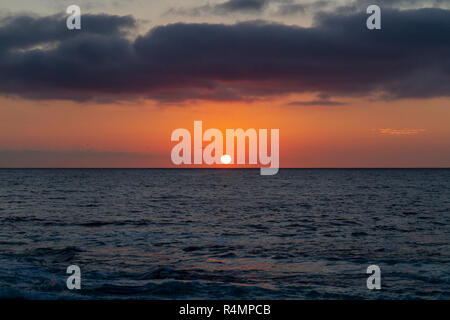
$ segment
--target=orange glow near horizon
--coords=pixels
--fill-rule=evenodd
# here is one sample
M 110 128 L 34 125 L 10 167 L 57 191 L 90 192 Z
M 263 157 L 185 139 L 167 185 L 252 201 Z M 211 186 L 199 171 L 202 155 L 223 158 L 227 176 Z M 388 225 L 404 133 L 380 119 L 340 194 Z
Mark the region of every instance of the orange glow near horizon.
M 181 105 L 159 105 L 152 102 L 113 104 L 76 103 L 64 101 L 31 101 L 20 99 L 0 98 L 0 151 L 33 151 L 70 152 L 69 156 L 44 159 L 34 165 L 41 167 L 174 167 L 170 160 L 171 149 L 174 145 L 170 140 L 171 132 L 178 128 L 186 128 L 192 132 L 194 120 L 203 120 L 203 129 L 216 128 L 224 132 L 228 129 L 244 129 L 255 128 L 280 129 L 280 167 L 450 167 L 450 99 L 411 100 L 370 102 L 359 99 L 345 99 L 349 104 L 340 106 L 286 106 L 288 102 L 294 100 L 312 100 L 314 95 L 297 97 L 274 98 L 270 100 L 247 102 L 200 102 Z M 20 166 L 33 167 L 26 159 L 19 161 L 4 159 L 0 160 L 0 167 Z

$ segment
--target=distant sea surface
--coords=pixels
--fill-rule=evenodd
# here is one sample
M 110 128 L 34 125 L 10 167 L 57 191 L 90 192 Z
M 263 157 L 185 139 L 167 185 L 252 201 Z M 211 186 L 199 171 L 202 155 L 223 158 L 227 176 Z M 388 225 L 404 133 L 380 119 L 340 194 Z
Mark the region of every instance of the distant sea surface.
M 259 176 L 259 170 L 194 169 L 102 170 L 58 170 L 13 170 L 0 170 L 0 298 L 53 299 L 424 299 L 450 299 L 450 169 L 377 169 L 369 170 L 283 169 L 275 176 Z M 374 263 L 381 268 L 381 290 L 368 291 L 366 268 Z M 81 290 L 68 291 L 66 268 L 77 264 L 81 269 Z

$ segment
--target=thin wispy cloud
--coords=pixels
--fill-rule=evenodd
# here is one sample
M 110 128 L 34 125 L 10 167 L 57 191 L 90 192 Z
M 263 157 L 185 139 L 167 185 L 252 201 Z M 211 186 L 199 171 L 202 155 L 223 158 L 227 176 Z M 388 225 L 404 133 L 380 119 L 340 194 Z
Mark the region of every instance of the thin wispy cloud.
M 381 128 L 383 129 L 379 129 L 378 132 L 383 135 L 390 135 L 401 136 L 405 135 L 407 136 L 420 134 L 425 132 L 427 130 L 423 129 L 401 129 L 385 128 Z
M 166 14 L 195 16 L 202 15 L 227 15 L 240 13 L 245 14 L 253 14 L 257 15 L 269 12 L 276 15 L 284 16 L 288 16 L 308 14 L 315 15 L 319 13 L 335 11 L 345 13 L 352 13 L 364 11 L 370 5 L 377 5 L 384 9 L 398 9 L 403 10 L 429 8 L 435 8 L 450 9 L 450 2 L 446 0 L 398 0 L 394 1 L 390 0 L 225 0 L 191 7 L 183 6 L 173 7 L 166 11 Z
M 270 3 L 275 3 L 282 2 L 290 0 L 228 0 L 223 2 L 212 4 L 208 3 L 208 4 L 198 6 L 190 7 L 173 7 L 167 10 L 165 14 L 174 15 L 188 15 L 192 16 L 201 15 L 226 15 L 240 13 L 250 14 L 254 14 L 261 13 L 267 9 Z
M 324 100 L 319 100 L 299 101 L 293 101 L 286 104 L 286 106 L 341 106 L 346 105 L 348 104 L 344 102 L 327 100 L 323 99 Z

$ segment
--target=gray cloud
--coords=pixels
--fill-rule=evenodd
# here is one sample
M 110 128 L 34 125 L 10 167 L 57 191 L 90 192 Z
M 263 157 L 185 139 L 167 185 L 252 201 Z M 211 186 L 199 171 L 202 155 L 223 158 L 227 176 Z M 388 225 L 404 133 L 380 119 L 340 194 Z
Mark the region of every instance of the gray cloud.
M 214 7 L 214 10 L 220 12 L 225 12 L 248 11 L 261 11 L 266 8 L 270 0 L 229 0 L 225 2 Z
M 61 10 L 61 8 L 66 8 L 70 5 L 75 4 L 79 6 L 85 10 L 89 10 L 108 7 L 116 8 L 120 8 L 128 6 L 137 0 L 78 0 L 75 2 L 72 0 L 47 0 L 40 2 L 45 2 L 53 8 L 58 9 L 56 10 Z
M 348 103 L 338 101 L 324 100 L 317 99 L 319 100 L 301 101 L 293 101 L 288 103 L 287 106 L 340 106 L 345 105 Z
M 19 48 L 26 48 L 43 43 L 57 41 L 69 41 L 78 35 L 83 34 L 70 31 L 66 28 L 66 16 L 60 15 L 55 15 L 44 17 L 20 15 L 6 17 L 0 20 L 0 52 L 6 49 Z M 123 35 L 126 30 L 135 28 L 136 24 L 135 20 L 130 16 L 96 15 L 84 14 L 82 20 L 83 28 L 89 30 L 89 34 L 93 35 L 112 36 Z
M 348 13 L 353 12 L 364 12 L 367 7 L 374 4 L 378 5 L 383 9 L 409 9 L 432 8 L 442 8 L 446 9 L 450 8 L 450 1 L 446 0 L 350 0 L 256 0 L 228 0 L 218 4 L 212 4 L 203 5 L 192 8 L 181 7 L 177 8 L 173 8 L 168 11 L 169 14 L 184 15 L 226 15 L 238 13 L 247 13 L 260 14 L 264 12 L 272 5 L 274 9 L 274 13 L 278 15 L 285 16 L 303 14 L 309 14 L 314 15 L 323 12 L 328 12 L 332 10 Z
M 216 4 L 209 4 L 193 7 L 194 8 L 179 7 L 171 8 L 165 14 L 186 15 L 194 16 L 201 15 L 226 15 L 239 13 L 252 14 L 258 14 L 264 12 L 269 6 L 269 4 L 274 3 L 276 4 L 281 3 L 290 3 L 294 0 L 229 0 Z
M 284 16 L 287 15 L 295 15 L 300 13 L 302 14 L 319 12 L 330 8 L 334 8 L 338 6 L 337 1 L 318 0 L 320 1 L 308 2 L 297 2 L 291 1 L 282 3 L 278 6 L 277 13 Z
M 365 26 L 366 14 L 331 13 L 321 14 L 313 27 L 306 28 L 256 21 L 231 25 L 215 24 L 175 24 L 157 27 L 133 40 L 125 33 L 136 23 L 131 17 L 101 16 L 92 15 L 84 18 L 82 31 L 68 31 L 60 16 L 39 18 L 25 17 L 11 17 L 0 23 L 0 93 L 35 99 L 104 100 L 147 98 L 162 101 L 183 101 L 189 99 L 225 100 L 254 99 L 280 94 L 311 92 L 326 94 L 330 96 L 374 96 L 388 99 L 450 96 L 450 10 L 434 9 L 415 10 L 383 10 L 383 30 L 369 31 Z M 48 42 L 56 42 L 54 47 L 26 49 Z
M 68 168 L 85 167 L 116 167 L 137 166 L 148 167 L 156 160 L 165 160 L 166 156 L 164 155 L 124 152 L 92 151 L 61 151 L 39 150 L 0 150 L 0 168 L 27 168 L 64 167 Z
M 450 4 L 448 0 L 394 0 L 396 1 L 388 0 L 348 0 L 348 6 L 352 6 L 359 9 L 366 7 L 370 5 L 378 5 L 382 8 L 392 8 L 407 9 L 430 8 L 449 8 Z

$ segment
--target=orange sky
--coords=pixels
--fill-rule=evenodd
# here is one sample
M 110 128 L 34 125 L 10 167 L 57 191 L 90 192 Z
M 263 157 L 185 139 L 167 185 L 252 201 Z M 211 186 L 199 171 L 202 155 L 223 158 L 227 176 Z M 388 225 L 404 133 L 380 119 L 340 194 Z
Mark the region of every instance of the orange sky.
M 171 167 L 172 131 L 178 128 L 193 129 L 194 120 L 203 120 L 203 128 L 234 129 L 280 129 L 280 166 L 305 168 L 388 167 L 450 167 L 450 102 L 448 86 L 448 60 L 446 34 L 435 30 L 446 30 L 450 6 L 445 3 L 429 3 L 429 7 L 442 10 L 425 10 L 420 2 L 384 2 L 383 7 L 383 32 L 366 34 L 366 5 L 349 6 L 355 0 L 309 1 L 306 10 L 282 11 L 293 4 L 306 5 L 303 1 L 270 1 L 252 11 L 240 10 L 222 11 L 226 0 L 213 1 L 206 6 L 204 0 L 162 1 L 100 1 L 80 0 L 83 29 L 66 34 L 66 8 L 72 1 L 44 2 L 17 0 L 0 10 L 0 64 L 4 70 L 0 75 L 0 167 Z M 184 101 L 200 97 L 206 91 L 205 99 L 244 99 L 257 96 L 262 99 L 250 102 L 191 101 L 178 104 L 166 104 L 158 101 Z M 101 99 L 110 101 L 127 96 L 131 101 L 111 104 L 93 102 Z M 378 96 L 393 97 L 391 101 L 369 101 Z M 310 106 L 288 105 L 294 101 L 312 102 Z M 447 98 L 402 99 L 402 97 L 441 97 Z M 155 100 L 138 101 L 140 96 Z M 224 32 L 221 39 L 216 32 Z M 63 97 L 67 100 L 50 100 Z
M 239 102 L 194 102 L 183 105 L 160 105 L 147 101 L 111 105 L 57 101 L 31 101 L 22 99 L 0 98 L 0 154 L 8 150 L 9 156 L 0 157 L 0 167 L 171 167 L 170 150 L 175 144 L 170 141 L 171 132 L 178 128 L 187 128 L 192 131 L 194 120 L 202 120 L 204 130 L 211 128 L 225 129 L 244 128 L 280 128 L 280 167 L 450 167 L 450 99 L 404 100 L 385 102 L 367 102 L 361 99 L 346 99 L 347 105 L 337 106 L 286 106 L 287 101 L 300 100 L 311 100 L 312 96 L 303 95 L 277 98 L 249 103 Z M 28 151 L 41 151 L 39 158 L 34 160 L 34 155 L 26 156 Z M 13 152 L 23 152 L 19 156 Z M 60 153 L 64 156 L 53 156 Z

